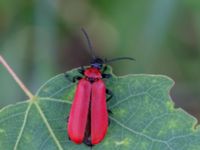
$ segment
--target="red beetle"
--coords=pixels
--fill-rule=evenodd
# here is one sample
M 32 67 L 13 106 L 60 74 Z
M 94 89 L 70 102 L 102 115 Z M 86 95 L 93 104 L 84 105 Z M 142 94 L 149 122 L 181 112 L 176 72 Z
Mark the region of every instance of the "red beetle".
M 78 72 L 83 76 L 77 76 L 73 77 L 73 82 L 79 79 L 78 83 L 73 101 L 68 119 L 68 123 L 67 127 L 68 135 L 70 140 L 77 144 L 81 144 L 83 142 L 89 146 L 95 145 L 101 142 L 104 138 L 106 134 L 109 122 L 108 113 L 106 102 L 107 101 L 112 98 L 113 95 L 111 91 L 106 88 L 103 78 L 109 78 L 112 76 L 109 74 L 104 74 L 107 68 L 105 63 L 122 59 L 135 60 L 132 58 L 126 57 L 122 57 L 109 60 L 102 60 L 94 55 L 91 62 L 91 66 L 87 68 L 81 67 Z M 91 44 L 86 32 L 83 28 L 82 30 L 87 39 L 91 52 L 93 52 Z M 106 94 L 111 95 L 106 99 Z M 67 79 L 69 77 L 66 73 Z

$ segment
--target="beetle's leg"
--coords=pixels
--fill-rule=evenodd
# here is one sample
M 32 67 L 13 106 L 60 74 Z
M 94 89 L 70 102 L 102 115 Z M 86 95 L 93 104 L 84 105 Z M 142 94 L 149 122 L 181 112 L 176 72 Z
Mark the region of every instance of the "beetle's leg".
M 79 80 L 83 78 L 80 76 L 74 76 L 72 80 L 72 82 L 77 82 L 75 81 Z
M 111 90 L 107 89 L 106 90 L 106 94 L 110 95 L 109 96 L 106 101 L 108 102 L 113 96 L 113 92 Z
M 109 117 L 108 120 L 108 126 L 110 126 L 110 122 L 111 122 Z
M 64 75 L 68 80 L 72 82 L 76 82 L 76 80 L 78 80 L 82 79 L 82 77 L 77 75 L 77 76 L 72 77 L 74 78 L 70 78 L 69 74 L 65 73 L 64 74 Z
M 111 78 L 113 76 L 111 74 L 107 74 L 103 73 L 102 76 L 102 78 Z
M 106 64 L 102 70 L 102 73 L 105 73 L 108 68 Z
M 65 71 L 64 75 L 66 78 L 72 82 L 76 82 L 74 81 L 79 80 L 83 77 L 77 75 L 77 76 L 72 77 L 74 78 L 70 78 L 69 73 L 68 75 Z M 82 65 L 80 69 L 78 69 L 78 71 L 79 73 L 83 75 L 84 75 L 84 73 L 85 69 Z
M 84 75 L 84 73 L 85 69 L 82 65 L 80 69 L 78 69 L 78 71 L 79 73 L 83 75 Z
M 113 112 L 109 109 L 107 109 L 108 114 L 113 114 Z
M 106 90 L 106 94 L 110 95 L 109 96 L 106 101 L 108 102 L 113 96 L 113 92 L 111 90 L 107 89 Z M 109 114 L 113 114 L 111 110 L 109 109 L 107 109 L 108 113 Z M 109 120 L 109 125 L 110 123 L 110 118 Z

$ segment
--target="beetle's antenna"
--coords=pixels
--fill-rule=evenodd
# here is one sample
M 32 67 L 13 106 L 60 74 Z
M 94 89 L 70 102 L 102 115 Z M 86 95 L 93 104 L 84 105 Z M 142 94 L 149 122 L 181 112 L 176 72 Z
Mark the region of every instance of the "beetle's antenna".
M 96 57 L 94 54 L 94 51 L 89 37 L 85 29 L 83 28 L 81 28 L 81 30 L 83 33 L 87 41 L 89 49 L 93 59 L 97 58 Z
M 104 62 L 107 63 L 108 63 L 121 60 L 128 60 L 135 61 L 135 59 L 130 57 L 116 57 L 118 58 L 114 58 L 109 60 L 105 59 Z

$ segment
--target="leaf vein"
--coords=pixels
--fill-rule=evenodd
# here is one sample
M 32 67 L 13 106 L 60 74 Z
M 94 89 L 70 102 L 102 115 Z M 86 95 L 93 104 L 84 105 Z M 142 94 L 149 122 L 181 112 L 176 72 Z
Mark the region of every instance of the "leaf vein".
M 59 142 L 59 141 L 55 135 L 51 127 L 48 122 L 46 117 L 40 107 L 37 103 L 36 101 L 35 103 L 34 103 L 36 107 L 44 122 L 46 126 L 49 131 L 49 132 L 53 139 L 55 143 L 59 149 L 59 150 L 63 150 L 63 149 L 60 143 Z
M 14 150 L 18 150 L 17 149 L 18 146 L 23 133 L 27 120 L 29 111 L 30 111 L 32 104 L 33 103 L 29 103 L 29 104 L 26 110 L 24 117 L 23 123 L 18 136 L 16 142 L 14 146 Z
M 41 86 L 38 90 L 35 95 L 38 96 L 42 89 L 47 85 L 48 85 L 48 83 L 52 81 L 57 79 L 58 80 L 60 79 L 57 77 L 63 76 L 63 74 L 59 74 L 50 79 Z
M 46 97 L 41 97 L 40 100 L 44 100 L 49 101 L 63 103 L 72 104 L 72 102 L 68 100 L 58 99 Z
M 167 141 L 165 141 L 153 138 L 140 132 L 134 131 L 136 130 L 131 129 L 122 123 L 118 121 L 112 117 L 109 116 L 109 118 L 115 122 L 122 127 L 131 132 L 137 135 L 139 135 L 146 138 L 147 139 L 151 140 L 149 141 L 164 143 L 166 146 L 167 144 L 167 147 L 171 150 L 173 150 L 170 146 Z
M 65 90 L 72 86 L 72 84 L 68 85 L 70 86 L 66 86 L 61 88 L 56 92 L 49 96 L 50 98 L 55 96 L 64 90 Z

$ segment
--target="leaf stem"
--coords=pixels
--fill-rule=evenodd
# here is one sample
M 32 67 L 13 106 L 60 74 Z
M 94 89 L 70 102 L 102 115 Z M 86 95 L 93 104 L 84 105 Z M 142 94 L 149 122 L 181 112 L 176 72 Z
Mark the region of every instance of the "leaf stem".
M 8 64 L 2 56 L 0 54 L 0 63 L 2 63 L 5 68 L 6 68 L 9 73 L 14 79 L 17 83 L 27 96 L 31 99 L 33 99 L 34 96 L 33 95 L 24 84 L 19 78 L 13 70 Z

